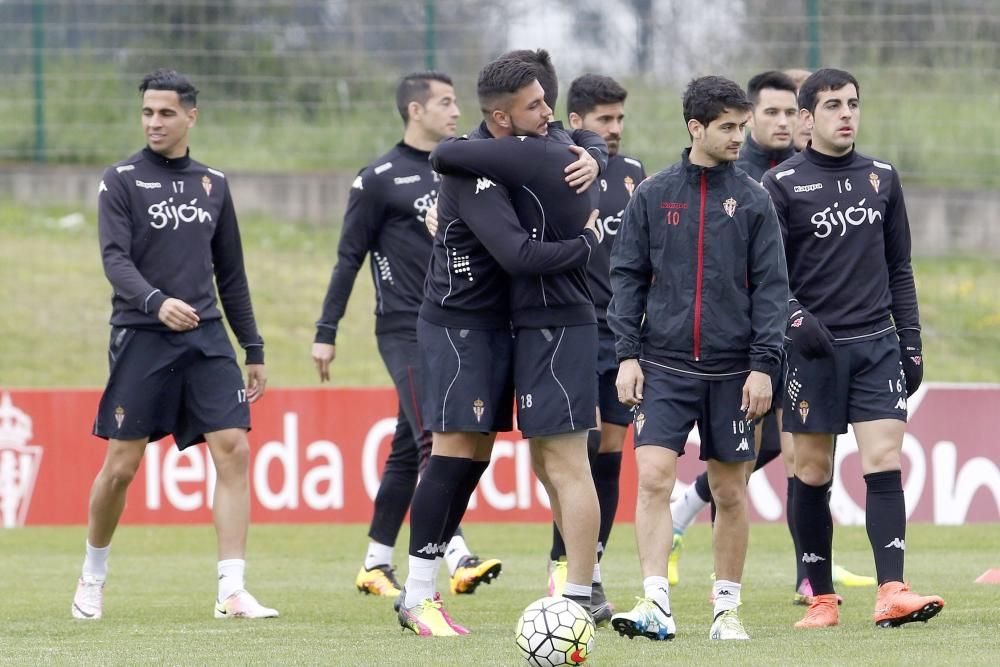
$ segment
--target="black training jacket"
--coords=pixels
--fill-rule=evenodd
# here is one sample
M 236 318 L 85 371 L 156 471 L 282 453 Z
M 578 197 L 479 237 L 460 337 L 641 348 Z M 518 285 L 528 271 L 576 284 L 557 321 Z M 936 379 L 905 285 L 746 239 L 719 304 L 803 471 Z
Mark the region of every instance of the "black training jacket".
M 787 277 L 778 223 L 767 193 L 754 180 L 728 162 L 708 169 L 690 163 L 686 148 L 681 161 L 649 178 L 638 187 L 627 208 L 611 256 L 612 302 L 608 311 L 608 322 L 615 336 L 618 361 L 631 358 L 672 359 L 690 362 L 749 359 L 749 369 L 774 374 L 781 360 L 788 294 Z
M 904 198 L 898 174 L 892 165 L 854 151 L 842 157 L 830 157 L 808 148 L 765 175 L 763 183 L 773 199 L 784 238 L 793 308 L 800 304 L 827 326 L 835 337 L 847 339 L 884 330 L 891 314 L 897 329 L 919 329 L 919 315 L 911 262 L 911 240 Z
M 521 225 L 534 240 L 561 241 L 582 237 L 588 216 L 597 204 L 598 188 L 593 186 L 581 195 L 565 183 L 565 167 L 578 159 L 571 149 L 572 141 L 557 134 L 551 137 L 513 136 L 490 140 L 445 139 L 432 153 L 432 163 L 442 174 L 471 173 L 503 184 L 507 189 Z M 596 322 L 585 264 L 557 274 L 511 276 L 511 317 L 515 327 L 569 326 Z M 582 145 L 607 148 L 599 136 L 589 131 L 576 131 L 573 136 Z M 595 240 L 589 233 L 584 239 L 589 243 Z
M 766 149 L 755 142 L 748 134 L 741 149 L 739 157 L 735 162 L 735 166 L 743 170 L 757 181 L 761 181 L 766 171 L 777 166 L 786 160 L 796 155 L 794 145 L 790 145 L 786 149 L 780 150 Z
M 337 254 L 337 261 L 332 273 L 314 341 L 334 344 L 339 321 L 344 315 L 354 282 L 366 256 L 371 253 L 370 267 L 375 291 L 376 333 L 415 329 L 417 316 L 423 297 L 423 286 L 433 241 L 426 228 L 424 218 L 426 212 L 436 201 L 440 178 L 430 166 L 429 154 L 401 142 L 360 171 L 353 183 L 344 218 Z
M 227 318 L 240 345 L 245 349 L 247 364 L 263 363 L 263 341 L 257 330 L 249 292 L 237 219 L 225 174 L 187 157 L 168 159 L 147 148 L 105 170 L 98 189 L 98 214 L 99 236 L 104 271 L 113 288 L 111 325 L 115 326 L 170 331 L 158 318 L 159 308 L 167 298 L 178 298 L 194 308 L 202 322 L 223 318 L 216 299 L 216 286 Z

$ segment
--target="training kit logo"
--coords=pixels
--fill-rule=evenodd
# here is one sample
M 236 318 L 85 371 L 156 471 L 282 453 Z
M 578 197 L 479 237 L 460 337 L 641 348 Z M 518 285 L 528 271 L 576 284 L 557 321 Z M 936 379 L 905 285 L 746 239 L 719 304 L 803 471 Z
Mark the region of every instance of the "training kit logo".
M 737 452 L 744 451 L 749 451 L 748 438 L 744 437 L 739 444 L 736 449 Z
M 476 180 L 476 186 L 474 194 L 477 195 L 481 192 L 491 187 L 495 186 L 495 183 L 487 178 L 481 177 Z
M 624 186 L 627 191 L 630 198 L 631 198 L 634 192 L 635 187 L 635 183 L 631 176 L 626 175 L 624 179 Z
M 115 409 L 114 414 L 114 418 L 119 430 L 121 428 L 125 417 L 125 411 L 124 407 L 119 405 Z
M 23 527 L 42 459 L 42 446 L 29 444 L 33 435 L 31 418 L 23 411 L 14 406 L 9 393 L 4 392 L 0 400 L 0 519 L 4 528 Z
M 905 550 L 905 540 L 903 540 L 898 537 L 896 537 L 882 548 L 886 548 L 884 549 L 894 548 L 902 550 Z
M 807 400 L 803 400 L 799 403 L 798 410 L 803 424 L 805 424 L 809 413 L 809 404 Z
M 734 215 L 735 211 L 737 207 L 737 201 L 733 197 L 729 197 L 723 204 L 724 210 L 731 219 Z
M 210 196 L 212 188 L 212 182 L 210 178 L 206 175 L 204 175 L 201 180 L 202 186 L 206 193 L 206 196 Z
M 473 401 L 473 411 L 476 417 L 478 423 L 480 423 L 483 416 L 485 412 L 485 405 L 483 399 L 478 398 Z
M 819 556 L 814 553 L 803 553 L 802 558 L 802 563 L 815 563 L 827 560 L 823 557 Z
M 876 173 L 872 172 L 869 175 L 869 180 L 875 192 L 878 193 L 880 185 L 880 178 Z
M 635 415 L 634 421 L 637 434 L 641 434 L 642 429 L 644 425 L 645 419 L 644 413 L 640 412 Z

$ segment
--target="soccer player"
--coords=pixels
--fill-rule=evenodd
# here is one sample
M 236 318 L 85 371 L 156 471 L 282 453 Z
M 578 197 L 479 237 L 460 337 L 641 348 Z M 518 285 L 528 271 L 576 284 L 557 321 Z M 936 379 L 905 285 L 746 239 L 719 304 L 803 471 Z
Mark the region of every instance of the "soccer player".
M 851 73 L 825 68 L 809 76 L 799 92 L 800 120 L 812 129 L 812 141 L 804 151 L 765 175 L 764 184 L 774 200 L 785 239 L 791 295 L 788 314 L 788 343 L 783 428 L 793 434 L 795 454 L 794 512 L 802 558 L 815 598 L 798 628 L 837 626 L 840 618 L 831 573 L 832 519 L 827 496 L 831 483 L 834 437 L 853 426 L 867 488 L 866 523 L 879 585 L 873 620 L 879 627 L 933 618 L 945 605 L 940 597 L 914 594 L 903 581 L 906 518 L 899 460 L 906 420 L 906 400 L 919 386 L 923 373 L 918 305 L 910 258 L 910 233 L 900 180 L 892 165 L 854 151 L 861 113 L 859 85 Z
M 213 506 L 218 545 L 218 596 L 214 609 L 215 618 L 262 618 L 279 616 L 276 610 L 262 606 L 244 587 L 245 551 L 250 512 L 248 469 L 250 451 L 246 433 L 250 427 L 249 404 L 260 399 L 265 389 L 263 342 L 257 330 L 248 288 L 236 215 L 225 175 L 189 158 L 189 132 L 197 120 L 196 90 L 184 75 L 159 69 L 142 79 L 142 123 L 148 146 L 106 170 L 99 187 L 99 236 L 105 273 L 113 288 L 109 357 L 110 376 L 97 412 L 93 433 L 109 441 L 105 461 L 92 486 L 85 559 L 72 606 L 73 618 L 100 619 L 112 537 L 125 505 L 127 491 L 140 464 L 148 441 L 172 434 L 179 450 L 206 441 L 217 475 Z M 245 385 L 224 327 L 214 285 L 227 318 L 246 354 L 247 380 Z
M 780 367 L 784 313 L 788 288 L 779 227 L 767 193 L 742 171 L 734 168 L 752 106 L 738 85 L 722 77 L 708 76 L 691 81 L 683 97 L 683 110 L 692 145 L 683 152 L 681 161 L 641 183 L 628 204 L 611 256 L 612 299 L 607 318 L 615 337 L 620 368 L 616 384 L 619 400 L 635 408 L 634 415 L 638 492 L 635 527 L 645 594 L 633 610 L 613 616 L 612 625 L 621 635 L 672 639 L 677 629 L 670 609 L 667 567 L 672 531 L 669 501 L 676 476 L 677 457 L 683 454 L 688 433 L 697 422 L 701 436 L 700 458 L 707 461 L 709 483 L 718 508 L 714 531 L 714 612 L 710 639 L 749 639 L 737 612 L 748 537 L 746 462 L 754 459 L 752 422 L 770 410 L 773 377 Z
M 339 321 L 343 317 L 357 273 L 369 252 L 376 297 L 376 335 L 379 351 L 395 386 L 399 400 L 397 425 L 374 504 L 367 553 L 354 585 L 363 593 L 394 597 L 400 594 L 393 567 L 393 548 L 415 489 L 419 470 L 430 453 L 431 437 L 418 413 L 423 384 L 417 344 L 416 323 L 432 242 L 424 228 L 424 214 L 435 202 L 440 179 L 429 164 L 430 152 L 442 138 L 454 135 L 459 112 L 451 79 L 440 72 L 418 72 L 403 77 L 396 90 L 396 104 L 405 126 L 402 140 L 358 174 L 352 187 L 338 249 L 338 261 L 334 267 L 311 352 L 321 381 L 329 380 L 329 368 L 336 355 L 335 339 Z M 470 553 L 459 528 L 446 551 L 453 593 L 473 593 L 482 581 L 490 582 L 499 575 L 503 564 L 497 559 L 482 560 Z
M 793 137 L 793 144 L 796 151 L 800 151 L 804 150 L 810 139 L 811 131 L 805 123 L 797 122 L 795 131 Z M 784 73 L 792 80 L 796 87 L 796 94 L 804 82 L 811 74 L 809 70 L 793 68 L 784 70 Z
M 438 199 L 438 224 L 417 324 L 418 339 L 425 376 L 422 416 L 433 435 L 432 454 L 417 486 L 412 503 L 408 578 L 400 596 L 397 615 L 400 625 L 421 636 L 454 636 L 469 633 L 446 613 L 434 588 L 437 569 L 449 536 L 460 522 L 470 497 L 487 465 L 497 432 L 512 429 L 512 344 L 509 275 L 534 275 L 538 279 L 585 265 L 597 238 L 592 218 L 578 236 L 548 243 L 535 238 L 523 229 L 512 207 L 507 187 L 486 178 L 456 174 L 443 178 Z M 507 123 L 516 115 L 518 127 L 542 128 L 552 113 L 540 99 L 511 95 L 536 79 L 530 64 L 506 62 L 499 72 L 487 69 L 480 73 L 480 88 L 504 87 L 508 92 L 500 112 Z
M 568 579 L 563 594 L 590 608 L 595 570 L 599 510 L 586 453 L 587 429 L 594 426 L 596 411 L 596 320 L 585 268 L 581 267 L 542 278 L 512 276 L 511 307 L 515 338 L 514 377 L 519 428 L 530 441 L 535 471 L 548 492 L 556 522 L 569 531 Z M 495 141 L 446 141 L 434 151 L 434 164 L 445 174 L 459 170 L 483 176 L 507 186 L 522 226 L 544 240 L 560 240 L 579 236 L 597 200 L 597 188 L 585 197 L 566 185 L 562 172 L 574 160 L 571 137 L 562 129 L 551 129 L 549 123 L 521 125 L 519 116 L 501 111 L 510 104 L 546 104 L 544 92 L 537 80 L 513 88 L 504 74 L 504 57 L 487 67 L 479 89 L 481 107 L 490 111 L 479 131 L 485 136 L 504 137 Z M 606 143 L 596 133 L 575 129 L 572 139 L 602 151 Z M 602 595 L 594 609 L 595 622 L 607 623 L 612 612 Z M 593 361 L 589 364 L 584 351 L 593 347 Z M 573 507 L 572 522 L 563 509 Z
M 595 74 L 586 74 L 572 81 L 569 89 L 567 106 L 569 125 L 574 128 L 591 130 L 604 138 L 608 148 L 608 165 L 600 180 L 598 231 L 599 242 L 588 264 L 588 280 L 593 297 L 598 326 L 597 380 L 600 427 L 588 433 L 588 445 L 592 473 L 600 507 L 600 525 L 598 541 L 598 565 L 595 569 L 593 592 L 595 610 L 614 611 L 604 595 L 599 566 L 611 532 L 619 499 L 619 479 L 624 442 L 631 416 L 629 410 L 618 401 L 615 386 L 618 366 L 614 350 L 614 337 L 607 325 L 607 308 L 611 298 L 609 271 L 610 254 L 625 208 L 635 188 L 646 176 L 642 162 L 619 152 L 625 117 L 624 106 L 628 92 L 612 78 Z M 558 528 L 554 525 L 550 561 L 549 595 L 562 593 L 567 574 L 566 547 Z

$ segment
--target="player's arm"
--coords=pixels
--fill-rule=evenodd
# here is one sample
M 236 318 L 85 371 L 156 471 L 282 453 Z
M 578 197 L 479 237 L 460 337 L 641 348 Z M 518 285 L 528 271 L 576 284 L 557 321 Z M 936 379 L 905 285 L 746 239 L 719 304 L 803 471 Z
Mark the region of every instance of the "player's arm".
M 917 298 L 911 260 L 911 238 L 903 193 L 898 173 L 894 171 L 885 222 L 883 226 L 885 256 L 888 269 L 891 309 L 899 340 L 904 373 L 906 380 L 908 396 L 913 394 L 922 382 L 923 372 L 922 342 Z
M 431 153 L 431 164 L 435 171 L 445 175 L 473 175 L 485 177 L 510 189 L 517 188 L 532 180 L 543 161 L 546 149 L 546 141 L 540 138 L 528 137 L 505 137 L 493 139 L 471 140 L 465 138 L 449 137 L 440 142 Z
M 332 272 L 316 329 L 311 355 L 321 381 L 329 380 L 329 366 L 336 356 L 335 342 L 338 325 L 345 312 L 354 283 L 366 256 L 374 244 L 384 219 L 384 207 L 380 183 L 369 169 L 360 172 L 353 183 L 344 217 L 340 239 L 338 243 L 337 260 Z
M 606 170 L 609 157 L 607 146 L 603 138 L 591 131 L 582 129 L 574 129 L 570 136 L 576 147 L 570 147 L 571 151 L 577 154 L 579 159 L 565 168 L 567 184 L 571 187 L 577 188 L 577 193 L 582 193 Z
M 507 273 L 513 275 L 542 275 L 562 273 L 586 264 L 597 241 L 595 224 L 596 210 L 591 216 L 582 234 L 573 239 L 548 242 L 535 240 L 522 228 L 508 197 L 507 189 L 500 185 L 492 185 L 479 191 L 476 181 L 469 179 L 460 186 L 459 205 L 461 217 L 490 254 Z
M 168 296 L 152 285 L 141 275 L 131 256 L 132 230 L 132 214 L 128 195 L 124 184 L 113 167 L 105 171 L 98 191 L 98 215 L 99 237 L 104 272 L 116 294 L 123 298 L 134 308 L 143 313 L 157 314 Z
M 227 319 L 240 345 L 246 351 L 246 365 L 262 365 L 264 361 L 263 340 L 257 329 L 245 268 L 241 237 L 236 216 L 227 181 L 222 206 L 211 243 L 214 271 L 220 299 Z

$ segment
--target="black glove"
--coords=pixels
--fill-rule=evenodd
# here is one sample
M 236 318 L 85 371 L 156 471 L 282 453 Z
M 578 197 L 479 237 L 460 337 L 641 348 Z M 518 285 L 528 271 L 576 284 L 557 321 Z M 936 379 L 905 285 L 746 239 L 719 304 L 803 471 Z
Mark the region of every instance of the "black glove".
M 817 359 L 833 355 L 832 336 L 823 324 L 810 313 L 803 308 L 799 307 L 793 310 L 792 314 L 788 318 L 787 335 L 791 340 L 793 345 L 797 348 L 806 359 Z
M 919 332 L 911 329 L 906 329 L 898 333 L 902 366 L 906 382 L 907 397 L 912 396 L 920 386 L 923 376 L 922 353 L 922 345 Z

